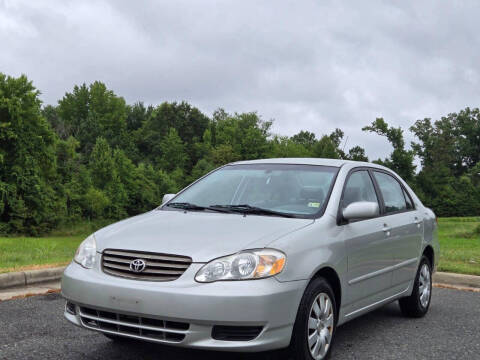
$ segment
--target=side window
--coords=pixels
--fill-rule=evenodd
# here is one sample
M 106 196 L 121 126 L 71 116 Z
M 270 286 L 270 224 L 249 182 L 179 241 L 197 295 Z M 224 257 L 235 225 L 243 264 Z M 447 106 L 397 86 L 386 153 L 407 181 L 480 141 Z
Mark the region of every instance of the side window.
M 371 179 L 367 171 L 361 170 L 362 171 L 357 171 L 351 174 L 347 181 L 344 191 L 342 202 L 342 208 L 344 208 L 350 204 L 354 202 L 363 201 L 374 202 L 378 202 L 374 187 Z
M 406 205 L 408 210 L 414 209 L 414 206 L 411 198 L 405 189 L 403 189 L 404 194 L 406 201 Z
M 385 205 L 385 209 L 386 213 L 390 213 L 400 211 L 407 209 L 407 205 L 403 191 L 403 189 L 396 179 L 389 175 L 381 172 L 374 171 L 374 175 L 379 187 L 383 197 Z

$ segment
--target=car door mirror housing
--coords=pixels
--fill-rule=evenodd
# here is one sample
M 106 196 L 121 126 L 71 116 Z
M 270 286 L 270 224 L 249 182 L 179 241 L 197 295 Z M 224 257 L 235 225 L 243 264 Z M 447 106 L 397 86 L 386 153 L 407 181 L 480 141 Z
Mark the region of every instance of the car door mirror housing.
M 172 198 L 176 196 L 176 194 L 165 194 L 163 197 L 162 201 L 162 205 L 166 203 L 172 199 Z
M 344 219 L 348 221 L 358 219 L 366 219 L 375 217 L 379 215 L 379 206 L 377 202 L 358 201 L 360 202 L 354 202 L 350 204 L 345 208 L 343 209 L 342 214 Z

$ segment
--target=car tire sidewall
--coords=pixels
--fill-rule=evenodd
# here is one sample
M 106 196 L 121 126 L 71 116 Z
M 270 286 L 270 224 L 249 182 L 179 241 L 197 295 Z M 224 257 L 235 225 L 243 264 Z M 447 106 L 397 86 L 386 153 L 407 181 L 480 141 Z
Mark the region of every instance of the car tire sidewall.
M 421 314 L 425 314 L 427 313 L 430 306 L 432 295 L 432 282 L 433 284 L 432 275 L 432 268 L 429 260 L 424 256 L 423 256 L 419 265 L 416 278 L 415 285 L 416 298 L 419 310 L 423 313 Z M 427 304 L 425 308 L 421 303 L 420 298 L 419 288 L 420 276 L 421 269 L 425 263 L 428 267 L 430 275 L 430 281 L 429 285 L 430 289 L 430 295 Z
M 334 318 L 333 330 L 330 345 L 328 351 L 324 358 L 324 360 L 329 358 L 334 341 L 338 316 L 337 306 L 333 290 L 328 282 L 323 277 L 319 277 L 312 280 L 305 291 L 300 304 L 292 334 L 292 338 L 290 346 L 290 355 L 292 359 L 303 360 L 314 360 L 310 353 L 307 340 L 308 330 L 307 321 L 310 315 L 310 310 L 313 302 L 320 293 L 326 293 L 329 297 L 332 303 Z

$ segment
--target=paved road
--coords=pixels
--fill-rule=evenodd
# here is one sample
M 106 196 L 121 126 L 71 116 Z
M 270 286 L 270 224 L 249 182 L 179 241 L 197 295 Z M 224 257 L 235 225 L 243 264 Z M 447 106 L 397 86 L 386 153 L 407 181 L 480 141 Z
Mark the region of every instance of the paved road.
M 480 293 L 443 289 L 434 289 L 432 306 L 429 313 L 425 318 L 417 320 L 405 319 L 401 315 L 396 302 L 372 313 L 356 319 L 339 328 L 332 359 L 480 359 Z M 72 326 L 63 319 L 62 311 L 64 302 L 57 293 L 23 299 L 0 302 L 0 359 L 105 359 L 124 360 L 128 359 L 143 360 L 159 359 L 169 360 L 204 359 L 214 360 L 227 359 L 264 359 L 266 354 L 252 355 L 217 353 L 181 349 L 133 341 L 126 344 L 116 344 L 99 334 Z

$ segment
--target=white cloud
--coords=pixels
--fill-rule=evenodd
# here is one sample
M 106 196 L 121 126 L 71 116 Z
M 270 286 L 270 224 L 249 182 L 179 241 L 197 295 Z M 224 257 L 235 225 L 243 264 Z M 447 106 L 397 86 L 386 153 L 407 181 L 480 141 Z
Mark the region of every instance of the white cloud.
M 274 132 L 291 135 L 303 129 L 322 135 L 340 126 L 349 138 L 347 146 L 363 145 L 371 158 L 388 155 L 390 149 L 386 141 L 375 135 L 362 133 L 360 128 L 381 116 L 390 124 L 407 128 L 418 118 L 429 117 L 437 118 L 467 106 L 478 107 L 480 60 L 480 24 L 477 20 L 480 13 L 480 3 L 476 1 L 403 1 L 399 2 L 319 1 L 154 1 L 10 1 L 0 0 L 0 71 L 13 75 L 27 74 L 41 91 L 45 103 L 54 103 L 76 84 L 100 80 L 131 102 L 142 100 L 148 103 L 185 99 L 209 114 L 218 107 L 237 112 L 256 110 L 265 119 L 275 118 Z

